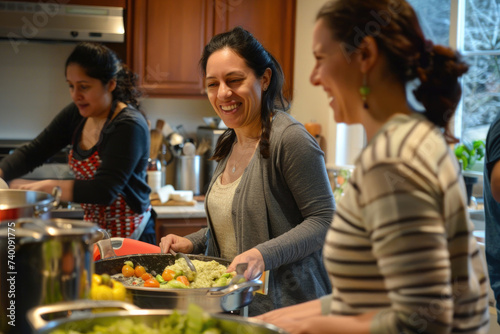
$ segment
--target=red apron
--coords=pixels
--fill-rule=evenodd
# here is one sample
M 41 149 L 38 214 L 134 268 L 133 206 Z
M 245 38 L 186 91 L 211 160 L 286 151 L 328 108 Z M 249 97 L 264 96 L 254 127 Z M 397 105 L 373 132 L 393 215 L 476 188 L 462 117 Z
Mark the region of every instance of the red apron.
M 107 230 L 111 237 L 130 237 L 139 225 L 143 219 L 144 214 L 137 214 L 127 205 L 122 195 L 120 193 L 111 205 L 106 205 L 82 203 L 81 205 L 84 211 L 84 220 L 96 223 L 102 228 Z M 71 149 L 68 157 L 69 165 L 73 171 L 77 180 L 90 180 L 94 178 L 95 173 L 100 166 L 101 162 L 98 152 L 96 151 L 89 157 L 82 160 L 77 160 L 73 154 L 73 149 Z

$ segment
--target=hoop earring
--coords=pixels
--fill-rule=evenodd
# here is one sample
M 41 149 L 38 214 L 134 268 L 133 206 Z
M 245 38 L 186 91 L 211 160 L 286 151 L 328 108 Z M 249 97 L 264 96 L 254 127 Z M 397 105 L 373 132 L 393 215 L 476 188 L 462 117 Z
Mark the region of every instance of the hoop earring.
M 369 107 L 367 101 L 367 97 L 370 93 L 370 89 L 367 84 L 367 75 L 365 72 L 363 75 L 363 83 L 359 90 L 363 102 L 363 106 L 365 109 L 369 109 Z

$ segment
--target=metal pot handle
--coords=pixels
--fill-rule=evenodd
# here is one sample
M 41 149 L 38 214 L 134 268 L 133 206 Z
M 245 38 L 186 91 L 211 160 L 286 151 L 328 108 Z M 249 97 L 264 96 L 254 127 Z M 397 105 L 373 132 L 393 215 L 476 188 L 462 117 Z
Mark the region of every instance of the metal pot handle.
M 219 290 L 208 291 L 207 294 L 208 297 L 219 297 L 223 296 L 239 291 L 241 291 L 248 288 L 254 288 L 250 291 L 255 291 L 260 289 L 262 286 L 262 281 L 258 280 L 250 280 L 252 281 L 248 281 L 237 284 L 230 285 L 227 287 L 223 289 Z
M 109 234 L 105 229 L 99 228 L 97 231 L 101 233 L 102 237 L 97 240 L 96 244 L 102 260 L 103 259 L 113 258 L 117 256 L 115 252 L 112 244 L 110 235 Z
M 132 304 L 120 301 L 76 300 L 78 301 L 61 302 L 42 306 L 30 309 L 27 313 L 27 318 L 32 327 L 36 330 L 39 330 L 47 325 L 49 321 L 45 321 L 42 317 L 44 315 L 53 313 L 73 311 L 91 309 L 112 308 L 120 308 L 129 311 L 137 310 L 141 309 Z
M 59 205 L 61 201 L 60 200 L 62 195 L 62 191 L 60 187 L 56 186 L 57 187 L 54 187 L 52 191 L 52 195 L 54 199 L 54 201 L 48 206 L 42 205 L 44 206 L 36 206 L 34 209 L 34 214 L 33 212 L 34 217 L 39 218 L 42 214 L 47 212 L 52 209 L 56 209 Z
M 61 201 L 62 191 L 60 187 L 58 186 L 57 186 L 53 188 L 52 193 L 53 198 L 54 196 L 54 201 L 52 205 L 53 210 L 54 209 L 58 207 Z

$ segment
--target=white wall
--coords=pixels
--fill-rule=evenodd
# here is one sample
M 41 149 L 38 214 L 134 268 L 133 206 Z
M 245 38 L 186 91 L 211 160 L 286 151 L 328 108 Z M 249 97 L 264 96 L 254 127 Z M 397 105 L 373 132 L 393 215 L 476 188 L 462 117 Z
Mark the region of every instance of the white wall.
M 294 88 L 292 106 L 290 113 L 299 121 L 303 123 L 312 122 L 320 123 L 322 127 L 322 135 L 325 139 L 326 145 L 325 151 L 328 165 L 334 165 L 335 149 L 335 138 L 336 134 L 335 123 L 333 119 L 333 113 L 328 104 L 328 100 L 324 91 L 319 87 L 313 87 L 309 80 L 309 77 L 314 65 L 315 60 L 312 53 L 312 36 L 316 13 L 327 0 L 297 0 L 296 23 L 295 56 L 294 69 Z
M 333 118 L 333 111 L 329 106 L 326 94 L 321 87 L 312 86 L 309 79 L 315 61 L 312 52 L 312 36 L 316 15 L 321 7 L 328 0 L 297 0 L 296 30 L 294 76 L 294 98 L 291 113 L 296 119 L 303 123 L 313 121 L 322 124 L 322 131 L 326 144 L 326 160 L 328 169 L 340 166 L 353 165 L 355 159 L 364 145 L 364 131 L 360 125 L 353 126 L 337 125 Z
M 52 44 L 30 43 L 19 46 L 19 52 L 15 52 L 8 41 L 0 41 L 0 139 L 31 139 L 48 124 L 61 108 L 71 101 L 64 75 L 64 62 L 75 45 L 63 44 Z
M 76 44 L 48 43 L 31 42 L 20 46 L 19 52 L 15 52 L 8 41 L 0 41 L 0 139 L 31 139 L 39 133 L 65 105 L 71 102 L 67 84 L 64 75 L 64 65 L 66 60 Z M 159 99 L 145 98 L 142 105 L 147 116 L 154 123 L 159 118 L 163 118 L 173 127 L 183 124 L 188 133 L 195 133 L 197 126 L 202 125 L 202 117 L 215 115 L 212 108 L 206 99 L 191 100 L 183 99 Z

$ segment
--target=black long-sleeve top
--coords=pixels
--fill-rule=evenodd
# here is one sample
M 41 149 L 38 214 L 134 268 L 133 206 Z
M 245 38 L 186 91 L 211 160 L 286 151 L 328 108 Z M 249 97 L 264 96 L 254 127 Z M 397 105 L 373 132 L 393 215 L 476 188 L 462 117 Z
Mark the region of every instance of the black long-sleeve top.
M 128 105 L 103 129 L 101 141 L 91 150 L 97 150 L 102 162 L 92 180 L 74 180 L 73 201 L 79 203 L 86 203 L 110 205 L 119 193 L 123 195 L 129 207 L 137 213 L 142 213 L 148 208 L 150 189 L 146 182 L 146 170 L 149 154 L 149 130 L 146 120 L 142 114 Z M 17 149 L 13 153 L 0 161 L 0 167 L 4 174 L 4 179 L 9 180 L 19 177 L 31 171 L 42 164 L 49 158 L 69 144 L 72 144 L 74 152 L 78 152 L 78 142 L 83 126 L 79 126 L 84 120 L 75 104 L 71 103 L 63 109 L 43 131 L 31 142 Z

